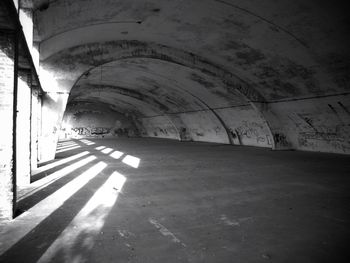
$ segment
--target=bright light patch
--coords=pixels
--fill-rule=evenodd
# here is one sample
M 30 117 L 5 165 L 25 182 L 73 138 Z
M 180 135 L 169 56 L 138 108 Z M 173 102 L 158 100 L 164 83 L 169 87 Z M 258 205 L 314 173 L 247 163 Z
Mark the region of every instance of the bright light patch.
M 72 145 L 77 143 L 73 141 L 69 141 L 69 142 L 62 143 L 58 143 L 58 147 Z
M 118 151 L 115 151 L 109 155 L 115 159 L 118 159 L 125 153 Z
M 122 162 L 134 168 L 138 168 L 139 167 L 140 159 L 136 157 L 129 155 L 127 155 L 127 156 L 123 158 Z
M 46 91 L 51 91 L 60 90 L 60 86 L 58 84 L 56 79 L 58 79 L 54 77 L 55 72 L 48 70 L 47 70 L 42 67 L 40 67 L 40 73 L 38 74 L 40 78 L 40 82 L 44 84 L 46 86 L 42 88 Z M 56 98 L 58 96 L 57 94 Z M 53 100 L 55 99 L 53 98 L 52 98 Z
M 52 244 L 39 260 L 38 262 L 51 262 L 60 261 L 63 257 L 65 262 L 86 262 L 89 250 L 93 247 L 97 236 L 104 225 L 107 216 L 118 198 L 118 194 L 122 188 L 126 180 L 126 178 L 121 174 L 114 172 L 100 188 L 95 193 L 82 209 L 61 234 Z
M 58 180 L 58 179 L 63 177 L 69 174 L 75 170 L 83 166 L 96 159 L 96 157 L 94 156 L 90 156 L 86 158 L 68 166 L 61 169 L 31 184 L 30 186 L 33 187 L 33 190 L 27 193 L 19 198 L 17 199 L 19 200 L 31 195 L 36 192 Z
M 57 146 L 57 148 L 55 149 L 60 150 L 65 149 L 71 147 L 78 146 L 78 144 L 71 144 L 71 145 Z
M 59 146 L 58 145 L 57 150 L 61 150 L 66 149 L 72 147 L 79 146 L 79 145 L 75 143 L 73 144 L 63 146 Z
M 100 146 L 95 148 L 97 150 L 101 150 L 107 147 L 104 146 Z
M 85 144 L 90 145 L 96 144 L 93 142 L 85 139 L 81 139 L 83 140 L 79 140 Z
M 101 152 L 105 154 L 108 154 L 112 151 L 114 150 L 111 148 L 107 148 L 101 151 Z
M 55 93 L 51 93 L 49 94 L 48 94 L 52 100 L 54 100 L 56 103 L 58 101 L 60 97 L 59 94 Z
M 56 153 L 67 152 L 65 151 L 73 150 L 79 148 L 80 148 L 79 144 L 78 146 L 74 146 L 60 150 L 56 151 Z
M 6 232 L 2 232 L 2 238 L 8 236 L 8 241 L 1 244 L 0 251 L 2 253 L 7 250 L 22 238 L 51 214 L 62 205 L 78 191 L 88 183 L 92 179 L 102 171 L 107 165 L 104 162 L 99 162 L 89 169 L 65 185 L 49 196 L 38 203 L 33 207 L 19 216 L 11 223 L 10 227 L 6 228 Z M 88 158 L 97 159 L 93 155 Z M 23 222 L 30 222 L 30 224 L 23 224 Z M 76 261 L 67 261 L 63 260 L 65 262 L 78 262 Z M 62 261 L 61 257 L 59 261 Z
M 66 158 L 62 159 L 53 163 L 40 167 L 36 170 L 36 174 L 39 173 L 43 172 L 58 166 L 74 160 L 84 156 L 88 154 L 90 152 L 86 151 Z
M 61 144 L 74 142 L 74 140 L 62 140 L 58 141 L 58 144 Z
M 113 182 L 113 189 L 119 191 L 117 192 L 121 192 L 122 189 L 125 183 L 126 179 L 127 178 L 123 175 L 115 171 L 111 176 L 113 177 L 112 184 Z

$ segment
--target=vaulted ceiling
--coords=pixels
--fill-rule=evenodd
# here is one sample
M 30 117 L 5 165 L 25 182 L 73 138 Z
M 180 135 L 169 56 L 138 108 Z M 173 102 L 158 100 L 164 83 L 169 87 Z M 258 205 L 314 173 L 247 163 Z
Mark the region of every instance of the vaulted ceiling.
M 287 136 L 292 115 L 305 114 L 314 115 L 320 110 L 314 101 L 312 107 L 304 105 L 305 111 L 299 113 L 294 109 L 285 111 L 289 106 L 278 108 L 277 104 L 284 101 L 313 99 L 319 97 L 347 95 L 349 91 L 350 64 L 349 17 L 341 2 L 318 1 L 314 0 L 279 1 L 269 0 L 262 1 L 254 0 L 166 0 L 162 1 L 150 0 L 74 0 L 34 0 L 35 33 L 34 40 L 40 45 L 41 77 L 44 90 L 70 92 L 69 103 L 88 102 L 100 102 L 119 112 L 128 112 L 139 117 L 148 117 L 207 110 L 218 111 L 227 108 L 247 107 L 256 112 L 260 119 L 267 123 L 273 134 L 279 133 Z M 299 139 L 289 138 L 294 146 Z M 342 104 L 347 104 L 348 96 Z

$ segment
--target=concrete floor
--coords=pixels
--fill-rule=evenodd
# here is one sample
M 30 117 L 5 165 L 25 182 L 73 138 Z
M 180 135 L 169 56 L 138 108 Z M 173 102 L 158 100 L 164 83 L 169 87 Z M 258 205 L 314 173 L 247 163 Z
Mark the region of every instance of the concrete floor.
M 349 257 L 348 246 L 350 242 L 349 206 L 350 196 L 350 156 L 304 152 L 274 151 L 259 148 L 232 146 L 204 143 L 185 143 L 167 140 L 143 139 L 90 139 L 82 141 L 74 140 L 74 147 L 70 151 L 71 141 L 62 142 L 55 160 L 42 165 L 33 178 L 35 182 L 30 188 L 22 189 L 18 205 L 19 215 L 14 221 L 1 224 L 0 241 L 0 262 L 170 262 L 346 262 Z M 84 152 L 82 154 L 65 160 L 65 158 Z M 105 146 L 114 150 L 100 149 Z M 140 162 L 137 168 L 137 157 Z

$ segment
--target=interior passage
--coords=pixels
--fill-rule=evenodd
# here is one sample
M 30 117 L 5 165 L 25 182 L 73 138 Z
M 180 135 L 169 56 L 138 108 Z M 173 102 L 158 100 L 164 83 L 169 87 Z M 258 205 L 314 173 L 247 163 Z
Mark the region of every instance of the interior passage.
M 103 263 L 107 262 L 156 263 L 188 262 L 203 263 L 258 263 L 263 262 L 286 263 L 347 263 L 349 258 L 350 214 L 350 27 L 347 1 L 263 0 L 0 0 L 0 262 L 27 263 Z

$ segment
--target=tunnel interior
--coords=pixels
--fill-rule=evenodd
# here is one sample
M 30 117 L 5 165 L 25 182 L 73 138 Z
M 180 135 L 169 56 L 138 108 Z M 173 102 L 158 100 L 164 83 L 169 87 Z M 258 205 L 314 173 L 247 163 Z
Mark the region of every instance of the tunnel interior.
M 23 254 L 28 254 L 28 262 L 101 262 L 114 262 L 116 250 L 122 262 L 230 262 L 259 262 L 273 260 L 277 262 L 317 262 L 331 260 L 342 262 L 348 241 L 349 225 L 350 87 L 350 24 L 346 2 L 269 0 L 127 0 L 1 0 L 0 5 L 0 119 L 2 123 L 0 142 L 0 262 L 23 262 Z M 118 242 L 114 252 L 112 240 Z M 99 247 L 106 246 L 106 255 Z
M 271 137 L 269 129 L 261 114 L 252 107 L 247 99 L 237 91 L 233 90 L 228 93 L 229 87 L 219 78 L 185 66 L 153 58 L 138 58 L 111 62 L 85 72 L 72 89 L 69 96 L 66 110 L 69 121 L 69 125 L 73 125 L 79 135 L 96 134 L 113 136 L 119 133 L 129 136 L 136 136 L 166 138 L 187 141 L 202 141 L 232 144 L 271 147 Z M 97 123 L 86 117 L 86 122 L 73 123 L 78 118 L 82 118 L 91 112 L 95 115 L 90 117 L 99 120 L 97 103 L 103 107 L 100 112 L 104 117 L 103 111 L 107 108 L 123 114 L 124 119 L 113 118 L 99 127 L 88 127 Z M 81 109 L 80 104 L 84 104 L 85 109 Z
M 40 43 L 40 75 L 44 91 L 69 93 L 66 115 L 89 113 L 89 106 L 95 115 L 99 106 L 112 109 L 129 119 L 123 131 L 133 136 L 168 138 L 189 141 L 203 141 L 237 145 L 257 146 L 275 149 L 288 149 L 342 153 L 349 153 L 349 99 L 348 94 L 349 54 L 345 37 L 348 27 L 343 23 L 346 19 L 340 7 L 328 7 L 326 3 L 317 5 L 296 3 L 275 5 L 251 3 L 234 3 L 222 1 L 192 1 L 186 4 L 169 1 L 162 3 L 149 1 L 121 3 L 114 1 L 105 1 L 104 6 L 96 6 L 96 1 L 85 1 L 81 4 L 62 1 L 51 1 L 45 10 L 38 9 L 45 1 L 34 2 L 36 29 L 34 33 L 36 41 Z M 99 127 L 92 127 L 79 122 L 69 132 L 75 133 L 74 128 L 89 134 L 89 130 L 98 128 L 115 135 L 115 123 L 121 120 L 116 119 Z M 326 17 L 331 18 L 329 25 L 323 21 Z M 61 119 L 56 126 L 60 129 Z M 78 109 L 81 102 L 84 109 Z

